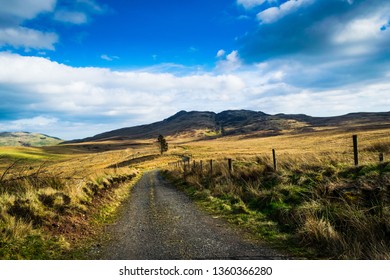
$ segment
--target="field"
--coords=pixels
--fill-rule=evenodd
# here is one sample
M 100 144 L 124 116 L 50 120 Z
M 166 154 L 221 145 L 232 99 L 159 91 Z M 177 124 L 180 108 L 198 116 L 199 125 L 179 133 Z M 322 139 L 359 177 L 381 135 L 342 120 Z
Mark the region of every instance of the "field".
M 136 149 L 128 148 L 123 150 L 97 151 L 90 145 L 86 144 L 82 148 L 70 145 L 41 148 L 13 147 L 0 147 L 0 222 L 1 234 L 0 259 L 50 259 L 87 258 L 88 252 L 84 252 L 83 246 L 87 241 L 97 237 L 102 227 L 112 216 L 118 206 L 120 201 L 127 196 L 129 187 L 137 178 L 139 171 L 131 167 L 112 167 L 110 166 L 134 155 Z
M 243 135 L 204 140 L 190 138 L 167 138 L 169 151 L 161 157 L 155 140 L 131 140 L 60 145 L 40 148 L 20 147 L 0 147 L 0 259 L 24 259 L 93 258 L 90 240 L 101 238 L 103 226 L 112 221 L 121 201 L 127 197 L 129 189 L 145 170 L 158 168 L 166 170 L 165 175 L 209 210 L 278 245 L 292 248 L 290 253 L 313 258 L 354 258 L 377 259 L 390 258 L 389 243 L 389 218 L 388 189 L 390 182 L 388 158 L 390 153 L 390 129 L 357 130 L 345 132 L 336 128 L 298 134 L 287 133 L 283 135 L 258 138 Z M 354 167 L 352 148 L 352 134 L 358 134 L 359 152 L 359 167 Z M 185 179 L 183 165 L 178 166 L 174 163 L 191 158 L 191 168 L 186 168 Z M 277 152 L 277 170 L 273 171 L 272 148 Z M 214 160 L 213 174 L 210 174 L 207 163 L 210 158 Z M 227 158 L 233 159 L 233 172 L 227 169 Z M 379 164 L 379 152 L 384 153 L 385 162 Z M 198 169 L 202 159 L 202 172 Z M 192 170 L 194 160 L 196 168 Z
M 333 129 L 320 131 L 314 133 L 285 135 L 265 138 L 255 138 L 235 137 L 187 143 L 176 148 L 182 148 L 192 161 L 186 164 L 182 162 L 174 163 L 167 169 L 166 176 L 176 183 L 184 191 L 204 207 L 216 215 L 220 215 L 260 237 L 267 239 L 282 248 L 286 248 L 293 254 L 311 258 L 352 259 L 390 259 L 390 211 L 389 207 L 390 195 L 390 165 L 387 160 L 390 150 L 390 137 L 388 129 L 369 130 L 348 132 Z M 352 134 L 358 134 L 359 166 L 354 165 Z M 272 149 L 276 150 L 276 172 L 273 164 Z M 232 169 L 229 170 L 227 158 L 232 160 Z M 379 159 L 380 154 L 385 158 L 381 163 Z M 211 171 L 209 160 L 213 160 Z

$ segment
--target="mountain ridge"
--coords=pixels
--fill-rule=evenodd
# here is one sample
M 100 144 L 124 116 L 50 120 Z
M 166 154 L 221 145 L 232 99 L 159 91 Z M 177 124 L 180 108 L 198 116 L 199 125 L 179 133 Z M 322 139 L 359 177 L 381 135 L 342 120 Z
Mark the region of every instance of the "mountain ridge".
M 186 111 L 182 110 L 164 120 L 152 123 L 130 127 L 126 127 L 98 134 L 91 137 L 64 142 L 67 143 L 73 143 L 95 141 L 122 140 L 151 139 L 157 138 L 159 134 L 173 138 L 183 137 L 202 138 L 213 138 L 234 135 L 242 135 L 248 137 L 264 137 L 277 135 L 285 133 L 297 133 L 314 131 L 320 129 L 329 129 L 333 128 L 352 129 L 358 127 L 363 127 L 367 128 L 380 125 L 390 129 L 390 112 L 365 112 L 349 113 L 341 116 L 323 117 L 314 117 L 303 114 L 284 114 L 282 113 L 273 115 L 265 113 L 261 111 L 243 110 L 226 110 L 219 113 L 208 111 Z

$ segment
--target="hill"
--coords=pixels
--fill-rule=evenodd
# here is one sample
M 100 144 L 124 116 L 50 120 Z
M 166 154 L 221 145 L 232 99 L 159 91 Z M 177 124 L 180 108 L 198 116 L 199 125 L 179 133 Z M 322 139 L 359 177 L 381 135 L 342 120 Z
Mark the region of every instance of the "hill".
M 308 132 L 327 129 L 330 130 L 342 130 L 371 129 L 381 127 L 386 128 L 390 128 L 390 112 L 378 113 L 353 113 L 341 116 L 329 117 L 313 117 L 301 114 L 294 115 L 282 114 L 270 115 L 259 111 L 241 110 L 229 110 L 218 113 L 193 111 L 189 112 L 185 111 L 181 111 L 170 117 L 161 121 L 150 124 L 118 129 L 100 134 L 80 140 L 69 141 L 72 142 L 82 142 L 95 141 L 118 140 L 149 139 L 157 138 L 159 134 L 173 138 L 213 138 L 234 135 L 241 135 L 244 137 L 264 137 L 290 133 L 295 133 Z
M 32 146 L 35 147 L 50 146 L 59 144 L 62 140 L 58 138 L 49 136 L 44 134 L 37 133 L 23 132 L 0 132 L 0 146 L 21 146 L 28 147 Z

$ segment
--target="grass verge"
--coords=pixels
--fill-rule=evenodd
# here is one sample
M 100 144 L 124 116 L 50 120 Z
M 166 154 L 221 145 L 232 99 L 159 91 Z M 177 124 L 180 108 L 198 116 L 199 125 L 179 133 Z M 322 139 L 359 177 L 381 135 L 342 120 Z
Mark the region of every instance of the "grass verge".
M 23 173 L 14 171 L 12 175 L 2 176 L 0 183 L 0 259 L 82 259 L 94 257 L 89 252 L 94 241 L 99 238 L 105 225 L 113 219 L 120 202 L 127 197 L 129 190 L 140 175 L 137 171 L 129 171 L 125 173 L 110 172 L 89 178 L 70 179 L 43 172 L 31 172 Z
M 372 164 L 352 168 L 332 162 L 323 162 L 319 164 L 310 164 L 306 161 L 283 165 L 276 172 L 267 163 L 268 159 L 259 158 L 255 161 L 236 161 L 234 172 L 229 172 L 225 164 L 214 164 L 212 177 L 208 170 L 188 169 L 184 178 L 182 168 L 175 168 L 165 171 L 166 176 L 211 213 L 221 215 L 231 222 L 270 242 L 278 247 L 283 248 L 295 256 L 313 259 L 390 259 L 390 216 L 389 201 L 390 163 Z

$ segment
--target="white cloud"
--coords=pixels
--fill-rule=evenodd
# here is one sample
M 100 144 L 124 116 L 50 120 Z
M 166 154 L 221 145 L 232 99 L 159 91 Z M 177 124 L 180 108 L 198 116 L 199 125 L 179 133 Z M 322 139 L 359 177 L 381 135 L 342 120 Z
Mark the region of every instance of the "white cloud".
M 361 18 L 354 19 L 349 22 L 342 25 L 340 27 L 335 33 L 333 38 L 333 42 L 337 44 L 356 43 L 363 42 L 368 43 L 373 42 L 370 40 L 376 40 L 381 37 L 381 32 L 380 28 L 388 21 L 386 15 L 372 15 L 371 17 Z
M 50 126 L 57 123 L 58 119 L 57 118 L 53 118 L 42 116 L 38 116 L 36 117 L 25 119 L 20 119 L 12 121 L 9 122 L 6 126 L 2 126 L 3 131 L 4 130 L 12 130 L 10 131 L 25 130 L 26 128 L 30 128 L 32 127 L 37 129 L 44 127 Z
M 261 21 L 262 23 L 267 24 L 275 22 L 291 13 L 295 12 L 301 8 L 302 7 L 307 6 L 312 4 L 315 0 L 290 0 L 286 2 L 277 7 L 272 7 L 265 10 L 257 14 L 257 19 Z
M 75 139 L 75 137 L 85 138 L 112 129 L 112 125 L 96 123 L 92 125 L 87 122 L 72 122 L 61 120 L 57 118 L 42 116 L 38 116 L 33 118 L 25 119 L 20 119 L 12 121 L 0 121 L 0 127 L 1 131 L 23 131 L 43 133 L 52 136 L 58 137 L 65 140 L 70 140 Z M 126 126 L 126 123 L 121 123 L 121 125 Z
M 246 9 L 250 9 L 255 7 L 261 5 L 267 1 L 268 0 L 237 0 L 237 4 L 240 5 L 241 5 Z
M 322 75 L 321 71 L 316 74 L 304 69 L 305 65 L 293 65 L 287 61 L 272 61 L 251 66 L 242 65 L 237 51 L 231 51 L 219 64 L 215 72 L 196 72 L 177 75 L 167 72 L 162 72 L 164 68 L 142 69 L 135 71 L 113 71 L 105 68 L 85 67 L 76 68 L 54 62 L 44 58 L 23 56 L 4 52 L 0 54 L 0 93 L 2 100 L 0 104 L 0 126 L 5 129 L 36 131 L 68 139 L 85 137 L 116 128 L 149 123 L 163 119 L 181 110 L 208 110 L 217 112 L 228 109 L 245 109 L 260 110 L 269 113 L 304 113 L 317 116 L 336 115 L 357 111 L 388 111 L 389 106 L 388 93 L 390 89 L 390 83 L 386 81 L 367 82 L 341 87 L 336 90 L 323 90 L 305 89 L 290 81 L 305 77 L 311 81 L 313 75 Z M 316 65 L 321 68 L 326 66 Z
M 0 6 L 2 7 L 0 10 L 0 47 L 9 46 L 16 48 L 25 48 L 26 50 L 33 49 L 45 49 L 52 50 L 54 49 L 54 45 L 58 40 L 57 34 L 50 32 L 46 32 L 24 27 L 21 24 L 26 20 L 33 19 L 39 14 L 46 12 L 51 12 L 55 9 L 56 0 L 42 0 L 38 1 L 34 0 L 14 0 L 12 1 L 0 0 Z
M 235 50 L 233 51 L 227 55 L 225 59 L 218 61 L 216 68 L 218 72 L 231 72 L 236 70 L 242 66 L 242 62 L 240 58 L 237 50 Z M 225 55 L 225 54 L 226 53 L 222 54 Z
M 336 90 L 329 90 L 314 92 L 309 90 L 295 89 L 295 92 L 290 89 L 290 94 L 271 96 L 262 96 L 252 102 L 260 106 L 268 108 L 268 113 L 304 113 L 313 116 L 325 116 L 340 115 L 351 112 L 365 112 L 370 111 L 374 112 L 387 111 L 390 105 L 390 102 L 387 97 L 390 89 L 390 83 L 368 85 L 357 88 L 343 88 Z M 382 102 L 377 101 L 382 99 Z
M 112 122 L 112 129 L 122 125 L 126 126 L 139 124 L 134 122 L 135 118 L 145 123 L 159 120 L 182 109 L 193 110 L 204 110 L 204 104 L 236 103 L 238 97 L 237 92 L 241 91 L 245 85 L 240 77 L 226 74 L 216 75 L 209 73 L 178 76 L 168 73 L 155 73 L 140 71 L 113 71 L 102 68 L 75 68 L 54 62 L 44 58 L 22 56 L 9 53 L 0 53 L 0 93 L 3 99 L 10 102 L 0 104 L 0 110 L 10 110 L 16 114 L 28 112 L 32 114 L 37 113 L 63 120 L 76 118 L 80 121 L 90 119 L 102 119 L 109 121 L 116 117 L 119 121 Z M 132 123 L 122 123 L 130 115 L 134 115 Z M 68 128 L 62 127 L 64 133 Z M 230 56 L 234 61 L 234 53 Z
M 89 14 L 100 14 L 105 12 L 105 8 L 99 5 L 93 0 L 77 0 L 67 1 L 66 8 L 60 8 L 64 5 L 63 1 L 51 0 L 0 0 L 0 47 L 25 48 L 26 52 L 31 49 L 44 50 L 55 50 L 54 46 L 58 40 L 58 35 L 52 32 L 47 32 L 37 29 L 28 28 L 24 25 L 25 21 L 34 19 L 39 15 L 45 13 L 51 13 L 54 20 L 67 23 L 76 24 L 83 24 L 89 22 Z
M 229 54 L 228 54 L 226 58 L 227 60 L 228 61 L 233 63 L 237 63 L 241 60 L 239 60 L 238 52 L 239 51 L 235 50 L 233 51 Z
M 14 28 L 10 27 L 8 28 L 0 29 L 0 47 L 9 45 L 18 48 L 24 48 L 28 50 L 29 48 L 54 50 L 54 45 L 58 40 L 57 34 L 51 32 L 47 33 L 36 30 L 23 27 L 18 27 Z
M 103 54 L 99 57 L 102 59 L 108 61 L 112 61 L 120 58 L 117 56 L 110 56 L 106 54 Z
M 216 55 L 217 58 L 223 57 L 226 53 L 225 50 L 221 49 L 219 50 L 218 51 Z
M 86 14 L 82 12 L 69 11 L 63 10 L 59 10 L 61 11 L 57 11 L 54 15 L 54 18 L 55 20 L 67 23 L 78 24 L 83 24 L 88 22 L 88 18 Z
M 5 0 L 0 0 L 0 7 L 1 5 L 0 13 L 0 17 L 2 20 L 2 22 L 7 21 L 14 23 L 15 20 L 22 21 L 26 19 L 30 19 L 34 18 L 39 14 L 45 12 L 50 12 L 54 10 L 56 2 L 56 0 L 11 0 L 13 1 Z

